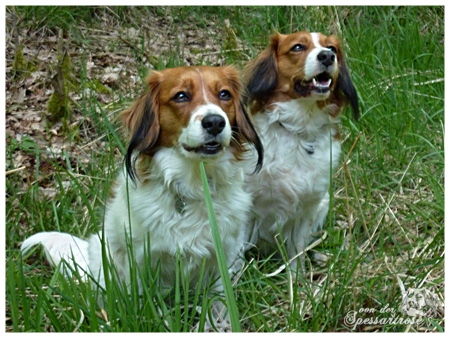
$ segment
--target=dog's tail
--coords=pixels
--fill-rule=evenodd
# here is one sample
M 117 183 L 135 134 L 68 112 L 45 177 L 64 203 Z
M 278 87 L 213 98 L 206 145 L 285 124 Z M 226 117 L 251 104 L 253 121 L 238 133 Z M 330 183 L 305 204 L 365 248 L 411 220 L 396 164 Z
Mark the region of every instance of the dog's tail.
M 21 248 L 22 254 L 26 253 L 34 246 L 40 244 L 43 246 L 45 255 L 48 261 L 55 267 L 60 265 L 61 272 L 67 276 L 71 277 L 73 270 L 77 270 L 80 276 L 84 278 L 89 271 L 88 248 L 88 244 L 89 242 L 66 233 L 54 232 L 41 232 L 35 234 L 28 238 L 22 243 Z M 63 259 L 66 262 L 70 268 L 67 268 L 64 264 L 60 264 Z

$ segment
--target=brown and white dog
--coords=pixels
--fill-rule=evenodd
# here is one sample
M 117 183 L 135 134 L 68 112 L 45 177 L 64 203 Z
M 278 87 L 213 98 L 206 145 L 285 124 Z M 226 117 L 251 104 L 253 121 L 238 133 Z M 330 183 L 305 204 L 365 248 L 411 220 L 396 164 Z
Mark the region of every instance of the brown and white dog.
M 350 103 L 356 118 L 358 114 L 358 103 L 357 94 L 349 74 L 340 42 L 337 37 L 303 31 L 287 35 L 276 33 L 271 37 L 270 44 L 260 55 L 245 68 L 244 79 L 249 92 L 255 124 L 264 146 L 264 166 L 259 174 L 247 177 L 247 188 L 254 196 L 253 219 L 251 223 L 252 233 L 250 243 L 264 250 L 276 244 L 284 243 L 288 257 L 292 258 L 300 254 L 300 259 L 293 261 L 291 268 L 295 271 L 304 258 L 303 252 L 311 240 L 311 235 L 322 227 L 329 208 L 330 168 L 335 169 L 338 164 L 341 150 L 338 128 L 339 114 L 346 104 Z
M 230 269 L 238 259 L 246 239 L 245 225 L 248 221 L 252 200 L 250 194 L 244 190 L 243 154 L 251 144 L 258 152 L 257 171 L 261 168 L 263 151 L 261 143 L 246 111 L 243 94 L 244 88 L 236 69 L 229 67 L 179 67 L 151 73 L 147 78 L 148 90 L 135 104 L 121 114 L 122 121 L 131 138 L 125 158 L 125 164 L 112 189 L 112 196 L 106 205 L 106 212 L 103 232 L 93 235 L 86 241 L 64 233 L 52 232 L 37 233 L 24 241 L 21 250 L 26 253 L 33 245 L 42 244 L 47 257 L 54 265 L 65 259 L 73 268 L 75 264 L 93 276 L 101 286 L 105 286 L 102 258 L 102 240 L 120 278 L 128 284 L 130 279 L 129 243 L 132 244 L 136 266 L 143 269 L 149 242 L 152 267 L 160 266 L 163 286 L 174 286 L 177 254 L 181 256 L 185 272 L 190 276 L 192 284 L 196 285 L 200 278 L 206 282 L 219 276 L 199 168 L 200 160 L 204 162 L 225 253 Z M 205 259 L 206 263 L 205 276 L 199 276 Z M 215 286 L 216 291 L 221 291 L 221 280 Z

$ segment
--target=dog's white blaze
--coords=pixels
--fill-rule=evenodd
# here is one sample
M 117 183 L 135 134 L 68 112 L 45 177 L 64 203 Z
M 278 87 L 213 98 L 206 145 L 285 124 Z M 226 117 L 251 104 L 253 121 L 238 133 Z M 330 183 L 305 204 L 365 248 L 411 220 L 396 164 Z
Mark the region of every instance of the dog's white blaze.
M 319 33 L 311 33 L 312 40 L 315 47 L 318 48 L 322 48 L 324 47 L 320 45 L 319 38 Z
M 206 104 L 208 104 L 211 102 L 208 99 L 206 91 L 206 89 L 204 81 L 203 76 L 199 69 L 195 68 L 195 69 L 198 73 L 200 77 L 200 80 L 203 96 Z
M 311 35 L 312 40 L 313 44 L 315 47 L 308 55 L 305 64 L 305 78 L 309 80 L 310 79 L 314 76 L 317 75 L 318 70 L 317 69 L 318 66 L 317 59 L 318 54 L 325 48 L 319 44 L 319 33 L 310 33 Z

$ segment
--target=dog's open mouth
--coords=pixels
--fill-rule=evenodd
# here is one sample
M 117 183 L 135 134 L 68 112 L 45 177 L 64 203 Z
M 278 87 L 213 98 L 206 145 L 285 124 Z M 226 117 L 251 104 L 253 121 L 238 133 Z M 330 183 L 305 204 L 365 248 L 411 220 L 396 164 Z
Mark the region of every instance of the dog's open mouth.
M 184 144 L 183 143 L 183 147 L 186 151 L 190 152 L 194 152 L 203 155 L 215 155 L 219 153 L 223 148 L 222 144 L 218 143 L 219 142 L 212 141 L 197 147 L 190 147 Z
M 309 81 L 304 81 L 306 80 L 301 81 L 299 80 L 295 82 L 294 88 L 297 93 L 301 95 L 307 95 L 314 91 L 318 93 L 326 93 L 330 91 L 332 80 L 328 72 L 324 72 L 317 75 Z

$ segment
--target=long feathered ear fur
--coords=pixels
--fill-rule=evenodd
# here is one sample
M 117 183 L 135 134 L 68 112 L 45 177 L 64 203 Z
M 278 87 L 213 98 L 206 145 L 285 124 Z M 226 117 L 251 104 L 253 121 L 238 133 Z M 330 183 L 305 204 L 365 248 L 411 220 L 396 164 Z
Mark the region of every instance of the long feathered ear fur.
M 342 60 L 341 67 L 338 79 L 338 88 L 341 90 L 350 106 L 351 106 L 353 111 L 353 115 L 356 120 L 359 118 L 359 106 L 358 101 L 357 92 L 352 82 L 349 71 L 346 65 L 345 60 Z
M 258 160 L 255 169 L 254 174 L 260 171 L 262 167 L 263 163 L 263 158 L 264 154 L 263 147 L 262 143 L 255 129 L 247 110 L 247 106 L 246 99 L 242 99 L 239 103 L 239 107 L 237 111 L 236 117 L 237 131 L 237 137 L 240 138 L 242 137 L 245 141 L 253 145 L 258 155 Z
M 234 137 L 239 144 L 238 145 L 241 150 L 245 149 L 245 144 L 251 144 L 256 150 L 258 155 L 258 159 L 254 173 L 260 172 L 263 162 L 263 145 L 254 127 L 251 117 L 248 112 L 247 105 L 248 107 L 248 96 L 237 72 L 231 66 L 228 78 L 229 82 L 236 93 L 240 96 L 239 100 L 235 101 L 236 125 L 233 129 Z
M 244 75 L 244 83 L 246 84 L 249 95 L 250 104 L 254 101 L 260 104 L 264 102 L 264 99 L 268 96 L 275 90 L 278 80 L 277 60 L 276 58 L 280 34 L 276 32 L 271 38 L 271 43 L 265 50 L 260 53 L 258 57 L 245 68 Z
M 119 115 L 129 136 L 129 145 L 125 157 L 125 167 L 130 178 L 134 181 L 136 176 L 134 163 L 138 156 L 133 156 L 135 151 L 138 155 L 143 152 L 152 156 L 156 149 L 160 131 L 160 127 L 158 113 L 158 103 L 157 99 L 159 87 L 161 81 L 159 73 L 155 72 L 147 77 L 148 91 L 144 94 L 129 108 L 124 111 Z

